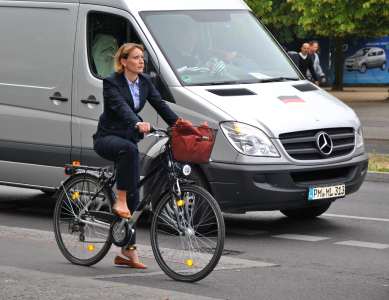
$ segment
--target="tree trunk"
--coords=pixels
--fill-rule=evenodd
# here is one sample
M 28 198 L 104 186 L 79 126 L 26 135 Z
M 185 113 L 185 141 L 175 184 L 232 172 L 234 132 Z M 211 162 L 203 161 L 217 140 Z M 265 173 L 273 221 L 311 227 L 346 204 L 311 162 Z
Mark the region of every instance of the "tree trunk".
M 334 81 L 332 86 L 332 90 L 335 91 L 343 91 L 343 73 L 344 55 L 343 50 L 344 38 L 342 37 L 336 37 L 335 40 L 335 64 Z

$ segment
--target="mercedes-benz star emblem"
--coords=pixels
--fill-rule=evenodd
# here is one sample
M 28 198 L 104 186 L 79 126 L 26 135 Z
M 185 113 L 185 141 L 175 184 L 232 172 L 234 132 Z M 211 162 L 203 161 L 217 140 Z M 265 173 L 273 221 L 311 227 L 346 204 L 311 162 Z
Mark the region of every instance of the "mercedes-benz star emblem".
M 332 141 L 330 137 L 327 133 L 323 132 L 319 132 L 317 136 L 316 142 L 319 150 L 320 154 L 324 156 L 327 156 L 331 154 L 333 149 L 333 145 Z

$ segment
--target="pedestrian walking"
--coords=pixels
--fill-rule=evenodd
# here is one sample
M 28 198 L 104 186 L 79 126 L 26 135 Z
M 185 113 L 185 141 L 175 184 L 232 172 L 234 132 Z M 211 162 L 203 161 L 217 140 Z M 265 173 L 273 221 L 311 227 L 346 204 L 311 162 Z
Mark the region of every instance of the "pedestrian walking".
M 319 81 L 316 73 L 314 69 L 313 60 L 308 54 L 310 46 L 309 43 L 303 43 L 301 48 L 301 52 L 299 54 L 299 68 L 306 79 L 307 77 L 307 71 L 309 70 L 311 75 L 314 79 L 314 83 L 318 86 L 319 86 Z
M 308 56 L 310 56 L 313 61 L 313 63 L 314 69 L 317 75 L 321 77 L 321 82 L 324 83 L 326 82 L 325 75 L 320 65 L 320 61 L 317 52 L 319 45 L 318 41 L 313 40 L 309 42 L 310 47 L 308 52 Z M 308 69 L 307 71 L 307 79 L 311 81 L 312 81 L 312 75 Z

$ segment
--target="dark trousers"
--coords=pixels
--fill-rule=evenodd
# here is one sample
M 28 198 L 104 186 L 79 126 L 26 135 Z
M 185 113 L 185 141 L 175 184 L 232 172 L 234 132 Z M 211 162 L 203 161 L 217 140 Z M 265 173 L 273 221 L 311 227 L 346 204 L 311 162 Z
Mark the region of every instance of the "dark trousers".
M 116 186 L 118 190 L 127 190 L 127 205 L 132 214 L 139 203 L 139 191 L 136 191 L 136 186 L 140 179 L 140 159 L 137 144 L 117 136 L 111 135 L 103 137 L 96 137 L 94 141 L 94 150 L 98 155 L 107 160 L 115 162 L 116 166 Z M 129 244 L 134 246 L 136 238 L 136 230 Z M 136 222 L 133 227 L 134 231 L 136 228 Z

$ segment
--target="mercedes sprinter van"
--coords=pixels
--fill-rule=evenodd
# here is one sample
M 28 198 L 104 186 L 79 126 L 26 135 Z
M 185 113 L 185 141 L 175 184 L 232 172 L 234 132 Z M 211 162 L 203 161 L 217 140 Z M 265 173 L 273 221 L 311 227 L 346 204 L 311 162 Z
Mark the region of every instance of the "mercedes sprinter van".
M 206 188 L 214 195 L 223 211 L 241 213 L 248 211 L 280 210 L 288 216 L 303 218 L 318 216 L 327 210 L 331 203 L 359 189 L 367 172 L 368 158 L 364 153 L 364 148 L 361 123 L 353 110 L 330 94 L 306 80 L 273 36 L 242 0 L 141 0 L 82 0 L 4 1 L 0 2 L 0 184 L 53 192 L 65 178 L 64 165 L 78 160 L 84 165 L 107 165 L 112 163 L 101 160 L 93 150 L 92 137 L 96 131 L 98 118 L 102 112 L 102 79 L 113 72 L 113 58 L 122 43 L 132 42 L 144 44 L 146 64 L 145 70 L 164 99 L 177 115 L 198 125 L 204 121 L 217 130 L 216 140 L 209 164 L 193 165 L 189 177 Z M 146 174 L 160 159 L 161 149 L 166 139 L 146 138 L 139 143 L 142 175 Z M 140 114 L 144 120 L 159 127 L 167 126 L 150 105 L 146 106 Z M 215 62 L 220 62 L 221 70 L 216 70 L 212 67 Z

